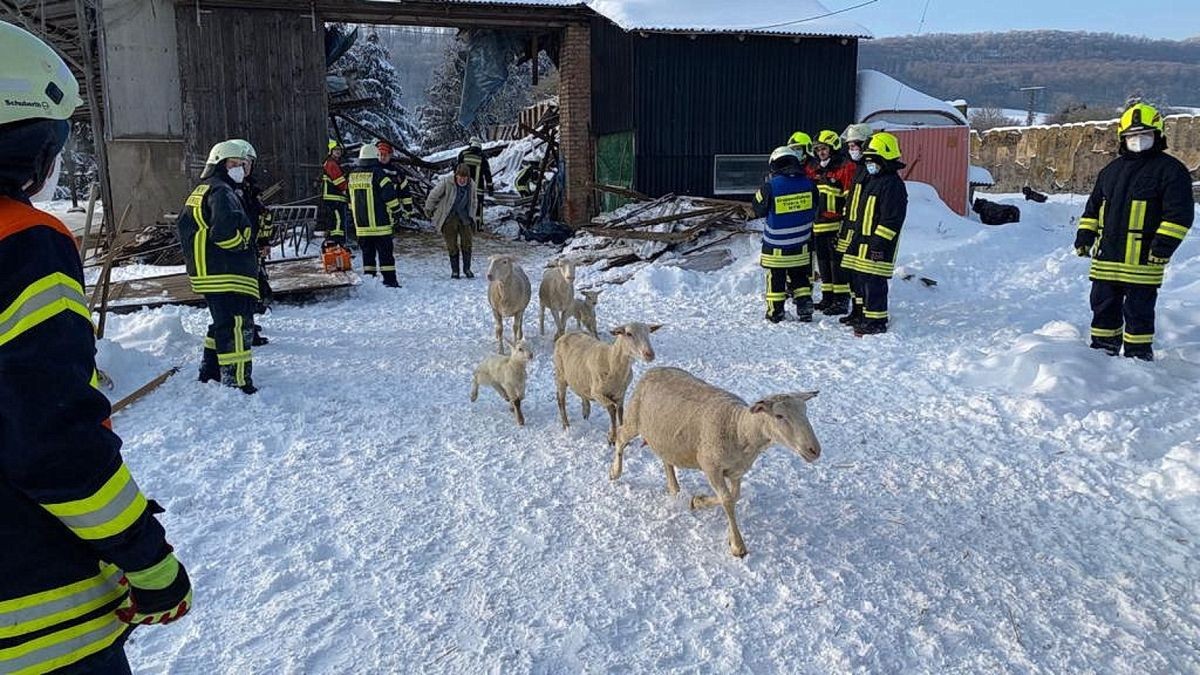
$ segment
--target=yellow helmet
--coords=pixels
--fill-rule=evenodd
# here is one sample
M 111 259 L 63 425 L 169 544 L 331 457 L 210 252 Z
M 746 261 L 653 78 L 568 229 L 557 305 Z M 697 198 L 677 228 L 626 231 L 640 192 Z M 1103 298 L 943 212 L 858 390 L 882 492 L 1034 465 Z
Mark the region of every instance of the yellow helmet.
M 1138 103 L 1126 110 L 1120 119 L 1117 129 L 1119 138 L 1129 134 L 1155 130 L 1160 137 L 1164 132 L 1164 126 L 1161 114 L 1152 106 L 1142 103 Z
M 793 149 L 808 155 L 812 154 L 812 141 L 810 136 L 806 132 L 798 131 L 792 134 L 788 140 L 787 145 Z
M 840 135 L 835 131 L 826 129 L 819 132 L 817 137 L 816 144 L 823 144 L 829 146 L 829 148 L 835 151 L 840 149 L 842 143 Z
M 327 150 L 331 152 L 336 148 L 342 147 L 340 142 L 334 139 L 328 139 Z
M 877 157 L 890 161 L 899 160 L 901 156 L 900 146 L 898 140 L 893 134 L 885 132 L 879 132 L 872 136 L 864 152 L 864 157 Z

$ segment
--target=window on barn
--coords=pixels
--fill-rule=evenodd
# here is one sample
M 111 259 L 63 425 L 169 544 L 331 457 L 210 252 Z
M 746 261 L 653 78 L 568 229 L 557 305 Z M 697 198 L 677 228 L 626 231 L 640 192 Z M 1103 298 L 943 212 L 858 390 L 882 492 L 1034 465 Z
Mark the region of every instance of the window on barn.
M 768 172 L 769 155 L 715 155 L 713 167 L 713 195 L 737 195 L 752 194 L 758 190 Z

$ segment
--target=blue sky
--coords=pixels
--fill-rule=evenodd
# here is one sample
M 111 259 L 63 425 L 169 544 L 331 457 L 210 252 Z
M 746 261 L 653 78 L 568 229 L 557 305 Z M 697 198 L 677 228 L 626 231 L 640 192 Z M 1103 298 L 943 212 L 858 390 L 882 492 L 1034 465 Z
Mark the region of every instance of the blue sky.
M 944 32 L 956 33 L 1037 29 L 1080 30 L 1138 35 L 1154 38 L 1181 39 L 1200 35 L 1200 0 L 1066 0 L 928 0 L 929 8 L 921 34 Z M 917 34 L 926 0 L 879 0 L 873 4 L 846 12 L 842 17 L 852 19 L 872 31 L 876 37 Z M 823 4 L 832 11 L 856 5 L 866 0 L 823 0 Z

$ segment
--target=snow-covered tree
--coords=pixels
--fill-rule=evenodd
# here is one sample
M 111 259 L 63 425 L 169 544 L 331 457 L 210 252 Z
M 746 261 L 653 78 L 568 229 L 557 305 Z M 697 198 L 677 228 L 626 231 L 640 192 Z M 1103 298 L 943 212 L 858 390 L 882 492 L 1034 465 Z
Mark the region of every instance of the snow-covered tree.
M 402 89 L 396 72 L 378 34 L 373 31 L 360 40 L 340 59 L 330 68 L 330 73 L 345 78 L 350 86 L 352 99 L 369 101 L 364 105 L 346 112 L 357 121 L 385 137 L 409 146 L 416 140 L 416 132 L 409 113 L 402 103 Z M 366 133 L 347 124 L 342 130 L 346 141 L 358 142 L 371 140 Z

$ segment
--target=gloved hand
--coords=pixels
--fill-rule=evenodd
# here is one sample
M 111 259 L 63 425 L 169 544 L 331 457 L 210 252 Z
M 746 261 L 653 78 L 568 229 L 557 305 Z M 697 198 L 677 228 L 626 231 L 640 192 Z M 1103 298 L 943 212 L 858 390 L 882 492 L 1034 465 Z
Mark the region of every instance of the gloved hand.
M 1165 266 L 1169 262 L 1169 258 L 1156 255 L 1155 253 L 1151 252 L 1148 256 L 1148 263 L 1151 265 L 1161 266 Z
M 140 571 L 127 571 L 120 583 L 129 588 L 129 593 L 116 611 L 117 618 L 126 624 L 137 625 L 166 624 L 181 618 L 188 612 L 192 603 L 192 588 L 186 570 L 178 561 L 173 552 L 168 551 L 167 556 L 151 567 Z
M 1097 235 L 1097 233 L 1090 230 L 1080 229 L 1077 232 L 1074 244 L 1075 253 L 1082 257 L 1088 257 L 1088 253 L 1095 243 Z
M 868 249 L 867 255 L 869 260 L 876 261 L 885 261 L 885 254 L 882 250 Z

